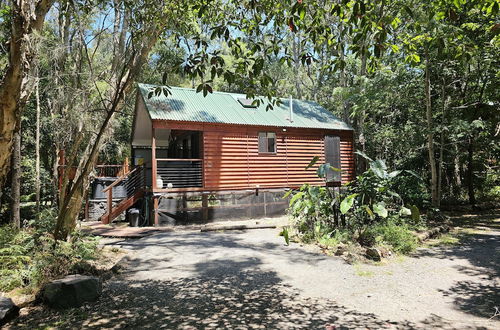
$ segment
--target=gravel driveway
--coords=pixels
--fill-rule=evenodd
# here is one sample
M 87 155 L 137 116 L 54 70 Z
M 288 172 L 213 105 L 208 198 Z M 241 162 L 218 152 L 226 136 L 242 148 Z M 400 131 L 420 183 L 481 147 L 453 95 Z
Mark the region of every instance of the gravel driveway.
M 183 232 L 161 233 L 138 240 L 130 240 L 119 243 L 122 247 L 132 251 L 129 262 L 121 274 L 105 283 L 103 296 L 98 303 L 70 311 L 63 317 L 54 315 L 41 317 L 31 316 L 21 317 L 13 328 L 36 323 L 40 326 L 55 325 L 61 328 L 228 328 L 324 329 L 326 324 L 335 324 L 338 328 L 447 328 L 451 329 L 500 328 L 499 317 L 489 320 L 500 303 L 499 279 L 500 231 L 490 229 L 473 233 L 459 246 L 420 249 L 413 257 L 396 258 L 383 265 L 349 265 L 339 258 L 322 255 L 295 244 L 286 246 L 276 230 L 261 229 L 257 230 L 201 233 L 197 232 Z M 48 313 L 42 309 L 37 313 Z

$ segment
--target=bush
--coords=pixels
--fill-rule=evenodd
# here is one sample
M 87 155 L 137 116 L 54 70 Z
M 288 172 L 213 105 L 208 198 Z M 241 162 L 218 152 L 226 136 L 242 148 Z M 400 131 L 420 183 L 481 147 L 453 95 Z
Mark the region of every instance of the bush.
M 415 250 L 418 242 L 416 237 L 408 225 L 402 224 L 398 224 L 393 220 L 388 220 L 387 222 L 368 227 L 364 230 L 360 236 L 360 242 L 364 245 L 372 246 L 373 245 L 390 245 L 395 252 L 405 254 L 409 253 Z
M 370 168 L 351 182 L 337 190 L 329 187 L 312 186 L 305 184 L 297 190 L 288 192 L 285 197 L 291 196 L 288 211 L 292 219 L 292 228 L 302 242 L 309 243 L 316 243 L 329 246 L 358 241 L 361 245 L 370 246 L 378 244 L 391 245 L 394 251 L 400 253 L 409 253 L 417 247 L 417 241 L 411 230 L 425 227 L 425 223 L 420 214 L 419 208 L 414 204 L 407 203 L 402 195 L 411 201 L 422 205 L 426 197 L 421 177 L 411 171 L 390 171 L 384 161 L 380 159 L 374 160 L 362 153 L 358 153 L 369 161 Z M 318 176 L 324 179 L 324 168 L 328 168 L 330 164 L 323 164 L 318 169 Z M 306 169 L 316 160 L 314 159 Z
M 97 239 L 86 235 L 79 231 L 73 232 L 69 241 L 55 241 L 51 233 L 54 225 L 53 211 L 44 211 L 38 220 L 29 222 L 29 227 L 19 230 L 14 228 L 9 225 L 0 227 L 0 291 L 9 291 L 16 288 L 22 288 L 28 291 L 35 291 L 44 284 L 49 281 L 80 270 L 86 261 L 96 259 L 99 255 Z

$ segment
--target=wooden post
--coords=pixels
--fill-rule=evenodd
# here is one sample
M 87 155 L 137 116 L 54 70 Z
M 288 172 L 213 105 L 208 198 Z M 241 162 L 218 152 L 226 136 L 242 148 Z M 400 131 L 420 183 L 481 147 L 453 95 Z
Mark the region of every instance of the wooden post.
M 108 214 L 107 220 L 107 224 L 111 223 L 112 204 L 113 200 L 112 202 L 113 197 L 112 192 L 113 188 L 112 188 L 108 190 L 107 206 Z
M 152 142 L 151 147 L 152 167 L 152 187 L 154 192 L 157 188 L 157 184 L 156 182 L 157 176 L 157 170 L 156 151 L 155 128 L 153 127 L 152 127 Z M 155 219 L 155 223 L 156 225 L 156 221 Z M 156 220 L 156 215 L 155 218 Z
M 153 202 L 154 208 L 153 212 L 154 222 L 154 227 L 159 226 L 158 210 L 159 206 L 159 200 L 158 198 L 153 196 Z

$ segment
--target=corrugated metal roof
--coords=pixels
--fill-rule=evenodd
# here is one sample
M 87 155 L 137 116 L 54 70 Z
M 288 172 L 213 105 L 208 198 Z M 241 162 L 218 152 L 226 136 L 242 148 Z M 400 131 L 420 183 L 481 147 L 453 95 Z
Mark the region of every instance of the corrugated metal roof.
M 246 95 L 221 92 L 215 92 L 204 97 L 202 93 L 198 93 L 193 89 L 170 87 L 172 94 L 167 97 L 162 93 L 161 95 L 148 97 L 153 88 L 158 86 L 143 84 L 137 84 L 152 120 L 167 120 L 201 122 L 248 125 L 263 126 L 292 127 L 350 130 L 353 129 L 326 109 L 313 101 L 293 100 L 293 122 L 290 121 L 289 99 L 282 99 L 281 106 L 275 106 L 272 110 L 266 111 L 266 104 L 262 104 L 256 108 L 245 108 L 236 100 Z

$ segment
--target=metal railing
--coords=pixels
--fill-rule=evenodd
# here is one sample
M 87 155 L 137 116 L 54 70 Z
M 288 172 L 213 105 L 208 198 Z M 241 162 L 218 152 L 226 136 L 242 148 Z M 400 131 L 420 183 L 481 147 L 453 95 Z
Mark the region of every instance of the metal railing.
M 129 172 L 127 176 L 127 180 L 125 182 L 125 186 L 127 197 L 130 197 L 135 194 L 136 191 L 140 189 L 144 189 L 146 184 L 146 180 L 145 175 L 146 174 L 145 167 L 143 165 L 135 167 L 131 172 Z
M 124 183 L 126 191 L 126 196 L 120 203 L 132 197 L 143 189 L 145 188 L 145 172 L 144 167 L 145 166 L 141 165 L 134 168 L 130 171 L 124 174 L 117 179 L 102 191 L 107 194 L 107 218 L 105 223 L 110 223 L 113 219 L 113 188 L 122 182 Z
M 163 159 L 157 159 L 157 178 L 161 178 L 163 182 L 163 187 L 157 187 L 158 189 L 167 188 L 170 183 L 173 188 L 190 188 L 197 187 L 199 188 L 203 187 L 203 159 L 181 159 L 165 158 Z

